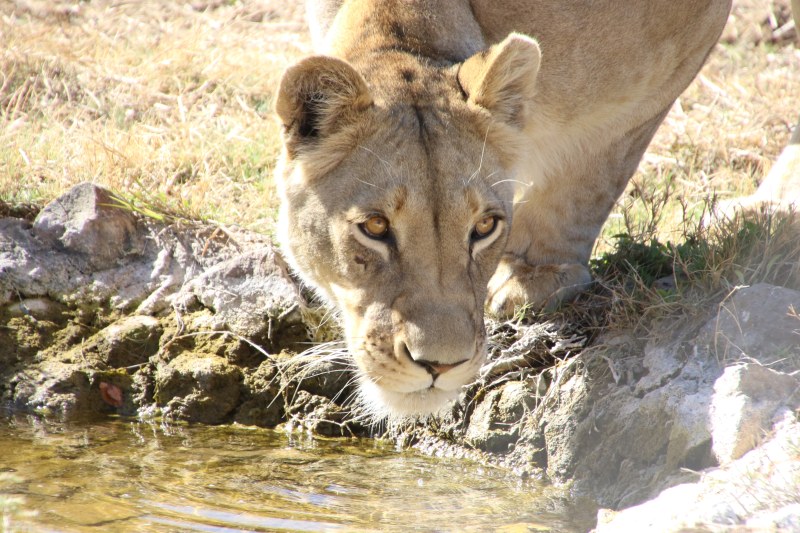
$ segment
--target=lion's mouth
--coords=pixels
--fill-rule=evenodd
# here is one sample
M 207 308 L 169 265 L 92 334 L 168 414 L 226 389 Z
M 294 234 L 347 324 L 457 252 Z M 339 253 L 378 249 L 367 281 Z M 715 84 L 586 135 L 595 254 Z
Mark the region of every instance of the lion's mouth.
M 386 418 L 393 419 L 424 416 L 440 413 L 456 398 L 464 387 L 474 380 L 484 359 L 483 353 L 477 353 L 468 360 L 441 373 L 431 372 L 417 365 L 401 365 L 392 371 L 379 374 L 364 368 L 359 364 L 360 381 L 359 386 L 359 396 L 362 404 L 373 418 Z
M 395 419 L 412 418 L 440 413 L 458 396 L 460 389 L 448 390 L 436 387 L 435 383 L 412 392 L 396 392 L 381 386 L 368 379 L 364 378 L 360 384 L 360 397 L 362 405 L 373 418 L 382 419 Z

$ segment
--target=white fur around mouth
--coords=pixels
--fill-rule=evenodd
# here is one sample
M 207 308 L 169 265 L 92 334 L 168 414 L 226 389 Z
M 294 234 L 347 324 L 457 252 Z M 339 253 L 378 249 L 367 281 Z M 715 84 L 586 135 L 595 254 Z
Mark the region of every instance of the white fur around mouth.
M 374 419 L 393 419 L 433 415 L 447 407 L 451 401 L 458 396 L 460 388 L 455 390 L 445 390 L 434 387 L 426 388 L 407 393 L 390 391 L 376 384 L 368 379 L 363 379 L 360 384 L 360 395 L 363 406 Z

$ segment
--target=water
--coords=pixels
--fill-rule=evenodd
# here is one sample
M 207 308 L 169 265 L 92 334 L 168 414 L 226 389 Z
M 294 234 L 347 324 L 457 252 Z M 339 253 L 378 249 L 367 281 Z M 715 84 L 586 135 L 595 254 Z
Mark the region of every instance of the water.
M 537 485 L 469 461 L 426 457 L 410 452 L 398 452 L 389 445 L 366 439 L 327 440 L 292 437 L 277 431 L 236 427 L 174 426 L 109 419 L 78 423 L 51 422 L 34 416 L 0 416 L 0 530 L 77 532 L 88 531 L 140 532 L 341 531 L 584 531 L 592 526 L 593 510 L 581 509 Z

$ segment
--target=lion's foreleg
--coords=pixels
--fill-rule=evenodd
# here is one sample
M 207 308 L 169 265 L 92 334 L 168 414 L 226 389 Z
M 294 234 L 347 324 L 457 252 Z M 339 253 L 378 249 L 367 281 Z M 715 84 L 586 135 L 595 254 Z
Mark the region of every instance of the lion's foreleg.
M 550 309 L 574 297 L 591 281 L 587 265 L 595 241 L 614 204 L 634 172 L 653 135 L 667 113 L 667 108 L 656 116 L 633 128 L 609 143 L 596 143 L 591 151 L 585 150 L 576 157 L 566 158 L 562 166 L 529 187 L 515 207 L 510 237 L 501 263 L 489 285 L 488 305 L 493 311 L 507 315 L 513 313 L 515 307 L 527 304 L 537 308 Z

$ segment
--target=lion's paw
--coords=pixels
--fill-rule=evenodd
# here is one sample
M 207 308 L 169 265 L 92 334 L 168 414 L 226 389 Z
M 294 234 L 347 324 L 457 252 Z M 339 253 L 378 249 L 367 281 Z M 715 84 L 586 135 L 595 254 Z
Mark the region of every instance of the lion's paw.
M 592 280 L 587 266 L 575 263 L 540 265 L 530 265 L 518 257 L 505 256 L 501 262 L 489 283 L 487 305 L 492 312 L 501 316 L 512 316 L 516 308 L 528 305 L 538 310 L 553 310 L 562 303 L 570 300 L 587 287 Z

